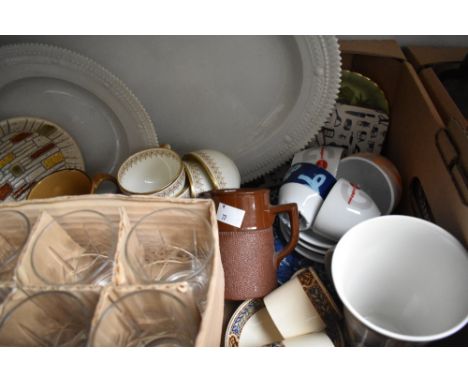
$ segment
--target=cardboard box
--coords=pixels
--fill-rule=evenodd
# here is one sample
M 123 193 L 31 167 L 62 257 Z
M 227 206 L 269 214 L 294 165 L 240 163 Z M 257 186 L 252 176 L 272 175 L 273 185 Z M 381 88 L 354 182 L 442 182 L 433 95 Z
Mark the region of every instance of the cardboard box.
M 444 70 L 458 68 L 460 64 L 468 55 L 468 47 L 424 47 L 412 46 L 405 49 L 409 62 L 414 66 L 444 123 L 446 128 L 440 132 L 437 138 L 437 145 L 443 157 L 447 168 L 451 172 L 452 179 L 463 199 L 465 206 L 468 202 L 468 122 L 466 109 L 463 113 L 447 90 L 438 74 Z
M 390 125 L 382 153 L 390 159 L 400 171 L 403 182 L 403 192 L 402 199 L 395 213 L 415 216 L 432 221 L 450 232 L 466 246 L 468 239 L 468 226 L 467 187 L 461 183 L 466 182 L 466 170 L 459 166 L 462 147 L 462 142 L 453 137 L 460 134 L 453 122 L 448 125 L 436 106 L 413 66 L 409 63 L 396 41 L 340 41 L 343 54 L 343 68 L 355 71 L 367 76 L 376 82 L 383 90 L 388 98 L 390 106 Z M 450 338 L 434 345 L 468 345 L 468 331 L 466 327 Z M 463 154 L 468 154 L 466 148 Z

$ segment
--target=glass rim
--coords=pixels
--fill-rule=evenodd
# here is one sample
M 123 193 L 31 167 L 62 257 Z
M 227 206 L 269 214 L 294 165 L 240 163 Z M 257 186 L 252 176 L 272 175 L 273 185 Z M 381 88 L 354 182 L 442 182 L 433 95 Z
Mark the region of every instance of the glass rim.
M 25 245 L 29 238 L 29 236 L 31 232 L 31 224 L 28 217 L 22 212 L 15 210 L 5 209 L 7 210 L 0 210 L 0 215 L 5 214 L 11 214 L 19 216 L 25 223 L 26 230 L 26 234 L 24 238 L 23 238 L 20 246 L 19 247 L 17 252 L 14 257 L 18 257 L 19 255 L 22 251 Z M 7 263 L 5 262 L 0 260 L 0 268 Z M 8 262 L 12 260 L 7 258 Z
M 214 257 L 215 249 L 215 239 L 213 241 L 212 228 L 208 220 L 200 214 L 185 208 L 179 207 L 167 207 L 150 212 L 139 219 L 133 226 L 129 232 L 125 241 L 124 254 L 129 266 L 136 277 L 141 281 L 147 284 L 154 284 L 158 285 L 167 284 L 175 284 L 183 282 L 187 282 L 198 276 L 201 272 L 205 270 L 212 261 Z M 201 263 L 201 266 L 194 272 L 190 273 L 190 275 L 174 281 L 165 281 L 151 280 L 140 275 L 141 271 L 134 266 L 133 262 L 129 258 L 129 252 L 128 248 L 130 239 L 132 235 L 136 235 L 136 230 L 140 223 L 145 222 L 143 221 L 150 218 L 155 214 L 169 210 L 182 212 L 184 213 L 188 212 L 201 220 L 206 227 L 210 235 L 211 242 L 209 254 Z M 186 252 L 190 252 L 182 248 L 180 248 Z
M 179 297 L 168 291 L 157 289 L 139 289 L 125 293 L 110 303 L 102 312 L 96 320 L 96 323 L 92 326 L 88 337 L 87 346 L 94 347 L 94 343 L 96 335 L 103 321 L 116 307 L 121 302 L 138 294 L 144 294 L 148 293 L 153 294 L 164 295 L 169 298 L 176 302 L 176 304 L 183 308 L 184 311 L 189 311 L 188 305 L 182 301 Z M 105 297 L 109 298 L 109 294 Z M 118 291 L 117 287 L 115 290 Z M 195 331 L 195 335 L 197 334 Z
M 102 218 L 106 221 L 111 230 L 112 242 L 112 251 L 108 251 L 112 254 L 115 254 L 117 245 L 117 232 L 111 220 L 107 216 L 100 212 L 95 210 L 89 209 L 82 209 L 68 212 L 58 216 L 51 216 L 54 219 L 48 223 L 37 235 L 36 239 L 35 239 L 31 249 L 30 260 L 31 267 L 34 273 L 40 280 L 46 284 L 57 286 L 58 285 L 78 285 L 83 283 L 83 280 L 81 279 L 74 282 L 60 283 L 56 283 L 43 277 L 37 270 L 34 262 L 37 244 L 37 243 L 44 233 L 48 229 L 52 226 L 52 224 L 58 223 L 57 220 L 74 214 L 85 213 L 91 213 Z
M 25 304 L 41 296 L 48 295 L 62 295 L 72 299 L 76 304 L 77 302 L 80 308 L 85 314 L 87 320 L 91 321 L 92 317 L 93 317 L 92 313 L 78 297 L 73 293 L 69 291 L 59 290 L 46 290 L 35 292 L 29 294 L 22 289 L 17 289 L 24 293 L 26 297 L 10 308 L 8 311 L 4 312 L 3 316 L 0 320 L 0 333 L 2 332 L 3 326 L 19 308 Z

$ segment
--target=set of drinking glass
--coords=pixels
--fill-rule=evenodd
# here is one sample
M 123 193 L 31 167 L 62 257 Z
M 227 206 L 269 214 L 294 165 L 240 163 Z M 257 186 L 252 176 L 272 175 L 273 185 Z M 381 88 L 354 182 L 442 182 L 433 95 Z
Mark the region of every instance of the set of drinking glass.
M 348 230 L 362 221 L 382 215 L 390 214 L 399 201 L 402 187 L 400 175 L 394 165 L 387 159 L 379 154 L 369 153 L 354 154 L 343 158 L 343 149 L 339 147 L 325 146 L 301 151 L 295 155 L 279 191 L 279 204 L 296 203 L 298 207 L 300 231 L 296 251 L 315 261 L 324 262 L 324 255 Z M 281 216 L 280 226 L 283 236 L 288 240 L 290 236 L 290 224 L 286 216 Z
M 33 346 L 78 346 L 87 344 L 93 346 L 194 346 L 201 315 L 205 308 L 214 252 L 214 240 L 210 224 L 203 216 L 187 208 L 174 207 L 156 210 L 144 216 L 127 230 L 117 226 L 109 217 L 95 210 L 78 210 L 54 217 L 45 212 L 37 219 L 32 230 L 27 216 L 15 210 L 0 211 L 0 289 L 17 285 L 0 304 L 0 345 Z

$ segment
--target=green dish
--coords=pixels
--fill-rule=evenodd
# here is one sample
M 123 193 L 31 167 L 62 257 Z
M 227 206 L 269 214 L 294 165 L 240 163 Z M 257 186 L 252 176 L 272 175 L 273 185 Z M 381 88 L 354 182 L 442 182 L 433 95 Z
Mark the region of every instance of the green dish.
M 384 93 L 381 89 L 375 82 L 359 73 L 346 70 L 343 70 L 342 73 L 340 91 L 338 97 L 338 102 L 349 105 L 364 107 L 380 111 L 389 115 L 389 103 Z

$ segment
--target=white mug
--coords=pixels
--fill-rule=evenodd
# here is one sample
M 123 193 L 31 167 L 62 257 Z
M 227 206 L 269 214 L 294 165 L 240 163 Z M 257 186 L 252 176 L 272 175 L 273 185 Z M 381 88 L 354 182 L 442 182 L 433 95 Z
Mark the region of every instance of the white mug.
M 283 184 L 280 188 L 279 193 L 279 204 L 297 203 L 299 214 L 299 220 L 300 230 L 306 230 L 310 228 L 317 213 L 326 196 L 336 181 L 335 177 L 327 171 L 313 164 L 307 163 L 296 163 L 289 169 L 284 178 Z
M 338 243 L 334 251 L 331 262 L 331 272 L 335 288 L 344 305 L 345 321 L 351 344 L 359 346 L 386 346 L 423 344 L 450 336 L 465 326 L 468 322 L 468 255 L 464 246 L 448 232 L 434 224 L 424 220 L 407 216 L 389 215 L 367 220 L 349 230 Z
M 325 329 L 329 321 L 341 315 L 332 298 L 312 268 L 308 268 L 299 272 L 287 282 L 282 285 L 266 296 L 264 298 L 264 304 L 273 322 L 283 338 L 288 338 L 321 331 Z
M 331 174 L 336 177 L 338 166 L 341 158 L 342 158 L 344 149 L 342 147 L 328 146 L 322 146 L 307 149 L 302 151 L 295 154 L 292 161 L 292 165 L 299 163 L 310 163 L 322 168 L 326 170 Z
M 332 240 L 337 241 L 351 228 L 362 221 L 382 215 L 374 202 L 367 193 L 357 187 L 344 179 L 339 179 L 333 187 L 321 207 L 314 221 L 312 228 L 314 232 Z

